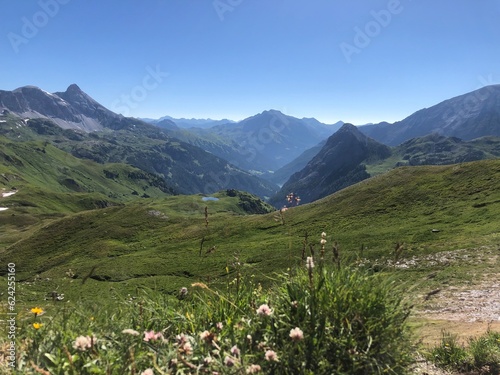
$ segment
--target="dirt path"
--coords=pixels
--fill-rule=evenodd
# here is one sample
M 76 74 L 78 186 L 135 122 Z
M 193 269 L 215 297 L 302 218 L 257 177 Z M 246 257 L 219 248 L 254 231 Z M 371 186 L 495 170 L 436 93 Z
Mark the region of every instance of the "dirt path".
M 470 338 L 481 336 L 489 330 L 500 331 L 500 283 L 499 250 L 498 246 L 484 246 L 471 252 L 467 249 L 462 249 L 410 260 L 403 264 L 403 268 L 409 268 L 428 265 L 450 265 L 483 264 L 488 272 L 478 274 L 469 285 L 453 286 L 442 286 L 439 291 L 424 300 L 425 295 L 419 296 L 423 299 L 415 308 L 412 320 L 424 348 L 430 348 L 438 344 L 441 340 L 443 331 L 456 335 L 461 344 L 467 345 Z M 418 374 L 439 375 L 459 375 L 458 373 L 446 372 L 425 361 L 422 357 L 417 363 L 412 373 Z
M 484 274 L 481 279 L 475 285 L 468 287 L 449 287 L 438 293 L 417 309 L 415 316 L 423 322 L 419 330 L 424 343 L 433 344 L 437 343 L 441 337 L 442 329 L 457 335 L 462 342 L 466 343 L 468 338 L 478 336 L 485 333 L 488 329 L 500 331 L 500 273 L 498 274 Z

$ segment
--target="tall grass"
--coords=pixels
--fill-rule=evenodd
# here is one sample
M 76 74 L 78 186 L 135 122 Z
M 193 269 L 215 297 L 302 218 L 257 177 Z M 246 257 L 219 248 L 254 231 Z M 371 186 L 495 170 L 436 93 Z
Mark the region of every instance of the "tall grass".
M 488 330 L 485 334 L 479 337 L 470 339 L 467 346 L 460 344 L 456 335 L 453 335 L 445 331 L 442 337 L 441 342 L 430 351 L 429 358 L 439 366 L 447 369 L 485 375 L 496 375 L 500 374 L 500 333 Z
M 243 374 L 254 373 L 277 374 L 404 374 L 411 358 L 411 347 L 406 322 L 410 309 L 403 299 L 402 290 L 388 280 L 358 269 L 318 264 L 314 267 L 314 260 L 310 258 L 306 267 L 279 276 L 279 281 L 273 288 L 265 290 L 250 277 L 236 279 L 221 290 L 216 290 L 202 283 L 196 283 L 181 290 L 177 297 L 150 291 L 140 291 L 137 295 L 103 305 L 98 303 L 68 304 L 56 309 L 47 306 L 48 313 L 34 317 L 29 315 L 19 321 L 20 329 L 18 345 L 19 356 L 14 374 L 182 374 Z

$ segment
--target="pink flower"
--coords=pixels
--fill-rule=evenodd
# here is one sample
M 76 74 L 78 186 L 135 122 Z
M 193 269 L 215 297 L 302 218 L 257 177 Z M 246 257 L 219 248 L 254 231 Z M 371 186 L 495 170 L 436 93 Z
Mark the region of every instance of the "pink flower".
M 152 369 L 150 368 L 146 369 L 145 371 L 141 372 L 141 375 L 154 375 L 154 373 Z
M 262 304 L 256 311 L 257 314 L 261 316 L 268 316 L 272 315 L 272 311 L 270 308 L 267 304 Z
M 255 374 L 261 371 L 261 366 L 255 364 L 251 364 L 246 370 L 246 374 Z
M 212 358 L 210 357 L 205 357 L 203 361 L 203 363 L 205 366 L 209 366 L 212 361 Z
M 239 357 L 240 355 L 240 349 L 236 346 L 238 345 L 234 345 L 231 349 L 231 351 L 230 349 L 232 355 L 236 357 Z
M 224 360 L 224 364 L 229 367 L 233 367 L 235 365 L 235 361 L 232 357 L 228 356 L 226 356 Z
M 207 342 L 211 341 L 211 338 L 214 336 L 207 330 L 203 331 L 205 332 L 200 333 L 200 339 Z
M 303 332 L 300 328 L 296 327 L 295 328 L 290 330 L 290 334 L 289 335 L 293 341 L 299 341 L 303 339 Z
M 163 338 L 163 336 L 161 332 L 159 332 L 155 333 L 154 330 L 150 330 L 152 331 L 145 331 L 144 334 L 144 341 L 148 342 L 152 340 L 159 340 Z
M 182 349 L 181 351 L 185 353 L 187 355 L 191 355 L 193 352 L 192 346 L 190 342 L 186 342 L 182 345 Z
M 89 349 L 94 345 L 96 340 L 95 337 L 85 336 L 78 336 L 75 340 L 73 344 L 73 348 L 78 350 L 81 351 L 85 351 Z
M 222 322 L 218 322 L 217 324 L 216 322 L 216 327 L 218 330 L 222 330 L 223 328 L 223 324 Z
M 265 358 L 266 360 L 272 362 L 270 361 L 278 362 L 278 357 L 276 352 L 272 350 L 267 350 L 265 353 Z
M 188 341 L 188 336 L 184 335 L 186 334 L 181 333 L 181 334 L 176 336 L 177 343 L 180 347 L 181 346 Z

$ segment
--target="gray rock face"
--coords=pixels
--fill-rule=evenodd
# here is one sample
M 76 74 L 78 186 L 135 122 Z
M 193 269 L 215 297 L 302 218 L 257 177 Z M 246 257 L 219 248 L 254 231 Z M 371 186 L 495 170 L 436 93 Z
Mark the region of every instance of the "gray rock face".
M 35 86 L 25 86 L 12 91 L 6 91 L 0 90 L 0 110 L 7 110 L 14 114 L 23 118 L 44 118 L 49 119 L 64 129 L 75 129 L 87 132 L 100 130 L 118 120 L 122 117 L 110 111 L 98 103 L 86 94 L 76 85 L 72 83 L 65 92 L 49 93 Z

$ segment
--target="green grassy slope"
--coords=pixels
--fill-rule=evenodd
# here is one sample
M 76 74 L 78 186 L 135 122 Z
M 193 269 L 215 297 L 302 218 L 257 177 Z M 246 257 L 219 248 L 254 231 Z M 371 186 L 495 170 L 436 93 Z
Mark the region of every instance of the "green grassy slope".
M 395 243 L 405 243 L 404 257 L 422 256 L 460 248 L 479 249 L 480 245 L 498 246 L 500 242 L 500 161 L 491 160 L 447 166 L 403 167 L 353 186 L 313 203 L 290 209 L 284 213 L 284 225 L 276 213 L 245 216 L 236 212 L 240 199 L 220 193 L 218 202 L 203 202 L 200 196 L 177 196 L 80 213 L 59 220 L 38 230 L 0 254 L 0 262 L 16 262 L 20 279 L 33 281 L 36 274 L 50 282 L 38 284 L 40 288 L 59 288 L 68 293 L 93 295 L 120 289 L 131 291 L 143 284 L 168 293 L 195 281 L 213 282 L 235 272 L 236 267 L 265 281 L 279 271 L 299 263 L 304 233 L 319 252 L 320 232 L 327 232 L 327 257 L 331 257 L 331 243 L 338 241 L 343 256 L 361 256 L 369 262 L 383 262 L 383 258 L 392 258 Z M 422 270 L 408 270 L 408 278 L 418 280 L 433 267 Z M 70 268 L 76 274 L 75 279 L 67 281 L 66 274 Z M 205 222 L 204 207 L 208 207 L 208 227 Z M 86 276 L 90 276 L 85 283 L 81 283 Z
M 46 142 L 12 142 L 0 136 L 0 193 L 17 189 L 16 194 L 0 200 L 0 205 L 9 209 L 0 213 L 0 223 L 3 229 L 0 235 L 0 247 L 13 242 L 24 235 L 21 231 L 29 229 L 35 224 L 71 213 L 105 207 L 145 198 L 157 198 L 173 194 L 173 190 L 169 188 L 161 178 L 125 164 L 99 164 L 86 160 L 78 159 Z
M 409 140 L 394 148 L 392 154 L 389 158 L 371 163 L 366 163 L 366 168 L 370 175 L 372 176 L 387 172 L 397 166 L 406 165 L 416 166 L 417 165 L 443 165 L 460 163 L 479 160 L 500 158 L 500 138 L 496 137 L 484 137 L 469 141 L 465 141 L 452 137 L 445 137 L 436 133 L 421 137 Z

